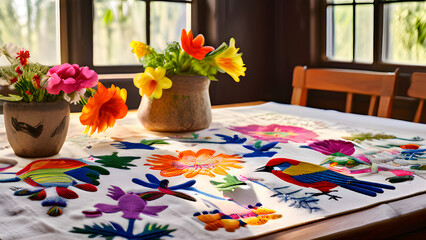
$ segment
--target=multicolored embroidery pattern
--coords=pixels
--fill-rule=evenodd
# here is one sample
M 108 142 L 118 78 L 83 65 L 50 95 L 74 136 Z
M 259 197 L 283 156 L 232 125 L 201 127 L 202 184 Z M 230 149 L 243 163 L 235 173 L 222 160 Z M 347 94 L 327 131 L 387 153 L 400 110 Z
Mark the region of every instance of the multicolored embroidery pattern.
M 236 127 L 238 126 L 231 127 L 228 129 L 235 131 L 248 135 L 254 138 L 259 140 L 272 141 L 277 141 L 283 143 L 288 143 L 289 141 L 297 143 L 304 143 L 308 141 L 314 141 L 319 136 L 315 132 L 299 127 L 272 124 L 267 126 L 255 125 L 250 125 L 242 127 Z
M 153 155 L 147 158 L 148 164 L 144 165 L 149 166 L 151 170 L 161 170 L 160 175 L 164 177 L 170 177 L 182 175 L 188 178 L 194 177 L 197 175 L 206 175 L 212 177 L 216 176 L 213 174 L 227 175 L 226 169 L 235 168 L 240 169 L 243 167 L 237 163 L 243 163 L 240 156 L 236 155 L 228 155 L 222 153 L 215 155 L 216 151 L 208 149 L 202 149 L 196 152 L 190 150 L 179 152 L 178 157 L 167 155 Z
M 262 207 L 262 204 L 258 203 L 254 206 L 249 205 L 245 208 L 248 210 L 243 213 L 236 213 L 226 214 L 217 209 L 213 211 L 209 212 L 198 212 L 193 215 L 202 222 L 205 223 L 205 229 L 209 231 L 215 231 L 220 228 L 224 228 L 227 232 L 233 232 L 241 227 L 248 225 L 261 225 L 265 224 L 270 220 L 278 219 L 283 216 L 280 214 L 276 214 L 276 211 Z
M 395 187 L 388 185 L 358 180 L 353 177 L 349 176 L 333 171 L 321 166 L 310 163 L 284 158 L 276 158 L 270 160 L 264 167 L 260 167 L 255 171 L 262 172 L 270 172 L 282 180 L 302 187 L 313 188 L 322 192 L 320 193 L 313 193 L 312 196 L 326 195 L 330 197 L 330 199 L 338 200 L 338 196 L 330 194 L 331 190 L 338 186 L 355 192 L 374 197 L 379 193 L 383 193 L 383 189 L 395 190 Z
M 158 216 L 159 213 L 165 210 L 168 206 L 163 205 L 155 206 L 148 205 L 147 201 L 135 193 L 131 192 L 126 193 L 119 187 L 115 186 L 111 186 L 107 195 L 118 203 L 114 205 L 110 204 L 99 203 L 93 206 L 98 209 L 95 211 L 82 211 L 88 217 L 100 217 L 104 213 L 108 213 L 123 212 L 122 217 L 129 220 L 128 226 L 126 231 L 121 225 L 110 221 L 111 225 L 103 224 L 100 226 L 96 223 L 92 226 L 85 225 L 84 228 L 79 228 L 75 227 L 69 232 L 84 234 L 90 234 L 91 237 L 98 236 L 104 237 L 106 239 L 111 239 L 117 236 L 123 237 L 127 239 L 158 239 L 163 236 L 171 236 L 170 233 L 176 230 L 168 230 L 168 225 L 164 226 L 161 226 L 146 224 L 143 233 L 133 234 L 134 228 L 135 220 L 143 220 L 140 216 L 142 214 L 153 216 Z
M 15 192 L 14 194 L 18 196 L 29 196 L 29 199 L 34 200 L 42 200 L 42 206 L 49 206 L 48 214 L 52 216 L 58 216 L 62 214 L 63 209 L 67 204 L 65 199 L 74 199 L 79 197 L 78 194 L 67 188 L 72 186 L 86 191 L 93 192 L 97 191 L 96 186 L 100 184 L 98 180 L 100 175 L 108 175 L 109 171 L 99 166 L 90 165 L 89 163 L 74 159 L 45 159 L 33 161 L 17 173 L 15 178 L 1 180 L 0 182 L 13 182 L 22 181 L 34 187 L 34 189 L 22 189 Z M 45 189 L 49 188 L 55 188 L 57 196 L 47 196 Z

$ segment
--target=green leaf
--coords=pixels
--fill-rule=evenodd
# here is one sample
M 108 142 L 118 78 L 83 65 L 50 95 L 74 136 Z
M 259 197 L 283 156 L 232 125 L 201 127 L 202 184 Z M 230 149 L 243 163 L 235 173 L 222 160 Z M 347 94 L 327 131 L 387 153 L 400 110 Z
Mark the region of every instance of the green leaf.
M 211 180 L 210 183 L 216 187 L 219 191 L 233 191 L 241 185 L 246 185 L 246 183 L 237 179 L 238 178 L 229 174 L 224 177 L 224 182 L 219 182 Z
M 165 141 L 160 139 L 154 140 L 148 140 L 144 139 L 139 142 L 146 145 L 161 144 L 170 144 L 166 142 Z
M 97 160 L 94 162 L 101 163 L 104 167 L 109 167 L 121 169 L 130 169 L 129 166 L 133 167 L 137 165 L 129 163 L 136 159 L 138 159 L 141 157 L 133 157 L 129 156 L 121 157 L 117 155 L 119 153 L 115 152 L 111 155 L 96 156 L 92 156 L 92 157 L 100 159 L 101 160 Z
M 108 25 L 112 23 L 114 19 L 113 13 L 111 9 L 108 9 L 105 13 L 105 14 L 102 21 L 104 23 L 102 24 Z
M 7 96 L 1 95 L 0 93 L 0 100 L 11 101 L 20 101 L 22 100 L 22 96 L 14 95 L 15 94 L 10 94 Z

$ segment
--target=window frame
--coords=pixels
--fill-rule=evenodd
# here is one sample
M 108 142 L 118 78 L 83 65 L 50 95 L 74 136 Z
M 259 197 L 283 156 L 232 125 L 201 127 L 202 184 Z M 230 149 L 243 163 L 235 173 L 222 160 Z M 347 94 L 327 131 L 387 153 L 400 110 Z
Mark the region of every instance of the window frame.
M 319 53 L 320 57 L 318 65 L 323 66 L 341 68 L 350 68 L 366 70 L 385 71 L 393 71 L 397 68 L 399 68 L 401 72 L 407 72 L 409 73 L 417 71 L 422 72 L 426 72 L 426 66 L 401 63 L 389 63 L 382 60 L 383 37 L 384 23 L 383 25 L 384 5 L 386 4 L 390 4 L 398 2 L 408 2 L 403 0 L 374 0 L 373 3 L 374 24 L 373 29 L 373 63 L 368 63 L 356 62 L 353 55 L 352 61 L 341 61 L 328 58 L 326 54 L 327 34 L 326 30 L 327 28 L 327 6 L 334 5 L 351 5 L 372 4 L 370 3 L 351 3 L 333 4 L 327 3 L 327 0 L 322 0 L 319 7 L 320 11 L 319 15 L 320 19 L 319 23 L 320 25 L 320 46 Z M 355 26 L 352 30 L 354 34 L 353 39 L 355 38 Z M 422 0 L 409 0 L 415 2 L 424 1 Z M 354 13 L 353 27 L 355 23 L 355 15 Z M 353 52 L 355 48 L 355 42 L 353 42 Z M 352 11 L 355 12 L 355 7 Z
M 143 66 L 135 61 L 135 65 L 118 65 L 96 66 L 93 63 L 93 26 L 94 0 L 60 0 L 60 31 L 61 59 L 61 63 L 73 63 L 86 66 L 94 70 L 99 74 L 135 73 L 141 72 Z M 149 7 L 150 3 L 156 1 L 170 2 L 191 3 L 191 25 L 194 31 L 196 31 L 193 24 L 195 15 L 194 12 L 197 8 L 198 0 L 138 0 L 146 2 L 146 30 L 147 44 L 149 44 L 150 32 L 149 22 L 150 14 Z

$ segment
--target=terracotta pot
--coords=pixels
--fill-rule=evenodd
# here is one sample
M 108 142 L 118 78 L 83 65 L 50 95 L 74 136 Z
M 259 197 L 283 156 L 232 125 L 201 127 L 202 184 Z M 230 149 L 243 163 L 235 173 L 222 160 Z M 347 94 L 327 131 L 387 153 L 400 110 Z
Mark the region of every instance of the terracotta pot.
M 34 103 L 14 102 L 4 102 L 4 121 L 6 130 L 6 134 L 9 142 L 16 155 L 23 157 L 46 157 L 56 155 L 62 147 L 65 141 L 68 129 L 70 118 L 70 107 L 68 102 L 64 101 L 57 102 Z
M 211 111 L 211 106 L 209 94 L 209 89 L 210 81 L 207 77 L 201 76 L 185 76 L 177 75 L 170 77 L 172 84 L 172 88 L 163 90 L 162 98 L 150 100 L 147 96 L 143 96 L 137 114 L 139 120 L 146 129 L 154 131 L 169 132 L 181 132 L 194 131 L 208 128 L 212 120 Z

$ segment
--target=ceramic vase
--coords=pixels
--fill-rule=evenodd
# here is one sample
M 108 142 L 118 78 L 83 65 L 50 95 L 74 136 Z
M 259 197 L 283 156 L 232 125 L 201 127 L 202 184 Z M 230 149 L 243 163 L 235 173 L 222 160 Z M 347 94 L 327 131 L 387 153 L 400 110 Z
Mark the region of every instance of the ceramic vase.
M 4 120 L 7 138 L 15 154 L 22 157 L 46 157 L 58 154 L 64 143 L 67 135 L 70 118 L 70 107 L 68 102 L 64 101 L 56 102 L 31 103 L 19 102 L 4 102 Z
M 162 98 L 150 100 L 147 96 L 143 96 L 137 112 L 137 117 L 146 129 L 153 131 L 168 132 L 183 132 L 194 131 L 208 128 L 212 120 L 210 99 L 209 94 L 209 89 L 210 81 L 207 77 L 201 76 L 190 76 L 176 75 L 169 78 L 172 80 L 172 88 L 163 90 Z

